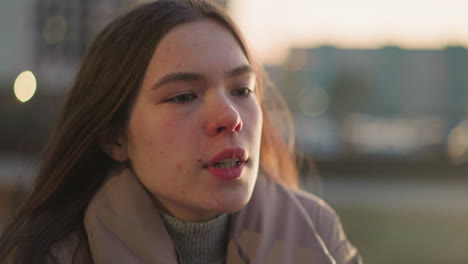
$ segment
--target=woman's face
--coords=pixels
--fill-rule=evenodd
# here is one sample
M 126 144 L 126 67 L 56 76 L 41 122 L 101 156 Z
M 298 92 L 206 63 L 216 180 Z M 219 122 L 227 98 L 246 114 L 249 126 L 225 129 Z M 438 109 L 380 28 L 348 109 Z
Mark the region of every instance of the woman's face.
M 262 113 L 255 93 L 255 76 L 244 53 L 235 39 L 229 31 L 220 25 L 210 20 L 203 20 L 178 26 L 165 35 L 159 44 L 148 66 L 143 83 L 131 112 L 123 150 L 130 161 L 137 176 L 143 184 L 154 196 L 162 208 L 172 215 L 187 221 L 202 221 L 212 218 L 221 213 L 229 213 L 241 209 L 250 199 L 258 173 L 262 122 Z

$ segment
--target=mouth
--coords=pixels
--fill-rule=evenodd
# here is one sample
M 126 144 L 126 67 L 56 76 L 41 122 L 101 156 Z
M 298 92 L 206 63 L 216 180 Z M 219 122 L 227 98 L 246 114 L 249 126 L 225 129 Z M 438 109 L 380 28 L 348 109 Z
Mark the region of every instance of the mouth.
M 224 169 L 233 168 L 238 166 L 242 164 L 244 162 L 237 158 L 232 158 L 234 159 L 224 159 L 220 161 L 213 164 L 212 167 L 216 168 L 220 168 Z
M 231 149 L 227 149 L 222 151 L 216 155 L 207 163 L 202 166 L 206 169 L 212 174 L 220 178 L 230 180 L 238 178 L 242 175 L 242 173 L 244 166 L 248 161 L 248 158 L 245 152 L 242 148 L 235 148 Z
M 232 148 L 230 149 L 226 149 L 222 151 L 216 155 L 208 162 L 203 165 L 204 168 L 212 167 L 219 168 L 233 168 L 248 162 L 248 159 L 245 152 L 242 148 Z

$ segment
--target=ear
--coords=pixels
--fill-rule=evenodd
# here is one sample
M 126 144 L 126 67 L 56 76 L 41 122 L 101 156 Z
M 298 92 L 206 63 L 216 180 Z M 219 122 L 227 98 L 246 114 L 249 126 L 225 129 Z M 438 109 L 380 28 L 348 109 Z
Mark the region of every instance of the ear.
M 98 143 L 101 149 L 102 150 L 113 159 L 118 162 L 124 162 L 128 160 L 127 145 L 126 139 L 122 133 L 117 132 L 116 129 L 108 128 L 100 134 L 98 139 Z

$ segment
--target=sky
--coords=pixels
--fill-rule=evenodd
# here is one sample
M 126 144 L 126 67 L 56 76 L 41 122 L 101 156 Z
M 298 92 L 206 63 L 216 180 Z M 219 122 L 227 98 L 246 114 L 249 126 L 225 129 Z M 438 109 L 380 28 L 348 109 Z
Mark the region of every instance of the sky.
M 399 45 L 405 48 L 442 48 L 448 45 L 462 45 L 468 48 L 468 0 L 230 0 L 229 11 L 245 34 L 255 54 L 266 64 L 278 64 L 283 62 L 287 55 L 288 48 L 292 46 L 308 47 L 326 44 L 330 44 L 345 48 L 377 48 L 387 45 Z M 0 75 L 16 74 L 28 68 L 32 50 L 30 46 L 32 34 L 30 30 L 27 18 L 31 8 L 30 4 L 31 0 L 0 0 L 0 31 L 2 35 L 0 39 Z M 14 25 L 9 20 L 14 18 Z
M 325 0 L 231 0 L 229 8 L 230 12 L 243 31 L 255 54 L 264 62 L 268 64 L 279 64 L 285 59 L 289 46 L 296 46 L 302 47 L 329 44 L 345 48 L 377 48 L 387 45 L 398 45 L 404 48 L 421 48 L 425 49 L 442 48 L 448 45 L 460 45 L 468 47 L 468 0 Z

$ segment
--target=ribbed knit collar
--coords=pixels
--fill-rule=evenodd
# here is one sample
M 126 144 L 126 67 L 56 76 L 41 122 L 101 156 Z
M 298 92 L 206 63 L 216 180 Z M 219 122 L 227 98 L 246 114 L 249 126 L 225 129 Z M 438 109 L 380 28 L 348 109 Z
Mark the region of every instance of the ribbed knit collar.
M 187 222 L 164 213 L 161 213 L 163 221 L 166 226 L 169 233 L 177 250 L 181 264 L 189 263 L 196 264 L 221 264 L 225 263 L 227 250 L 229 218 L 228 214 L 222 214 L 215 218 L 204 222 Z

